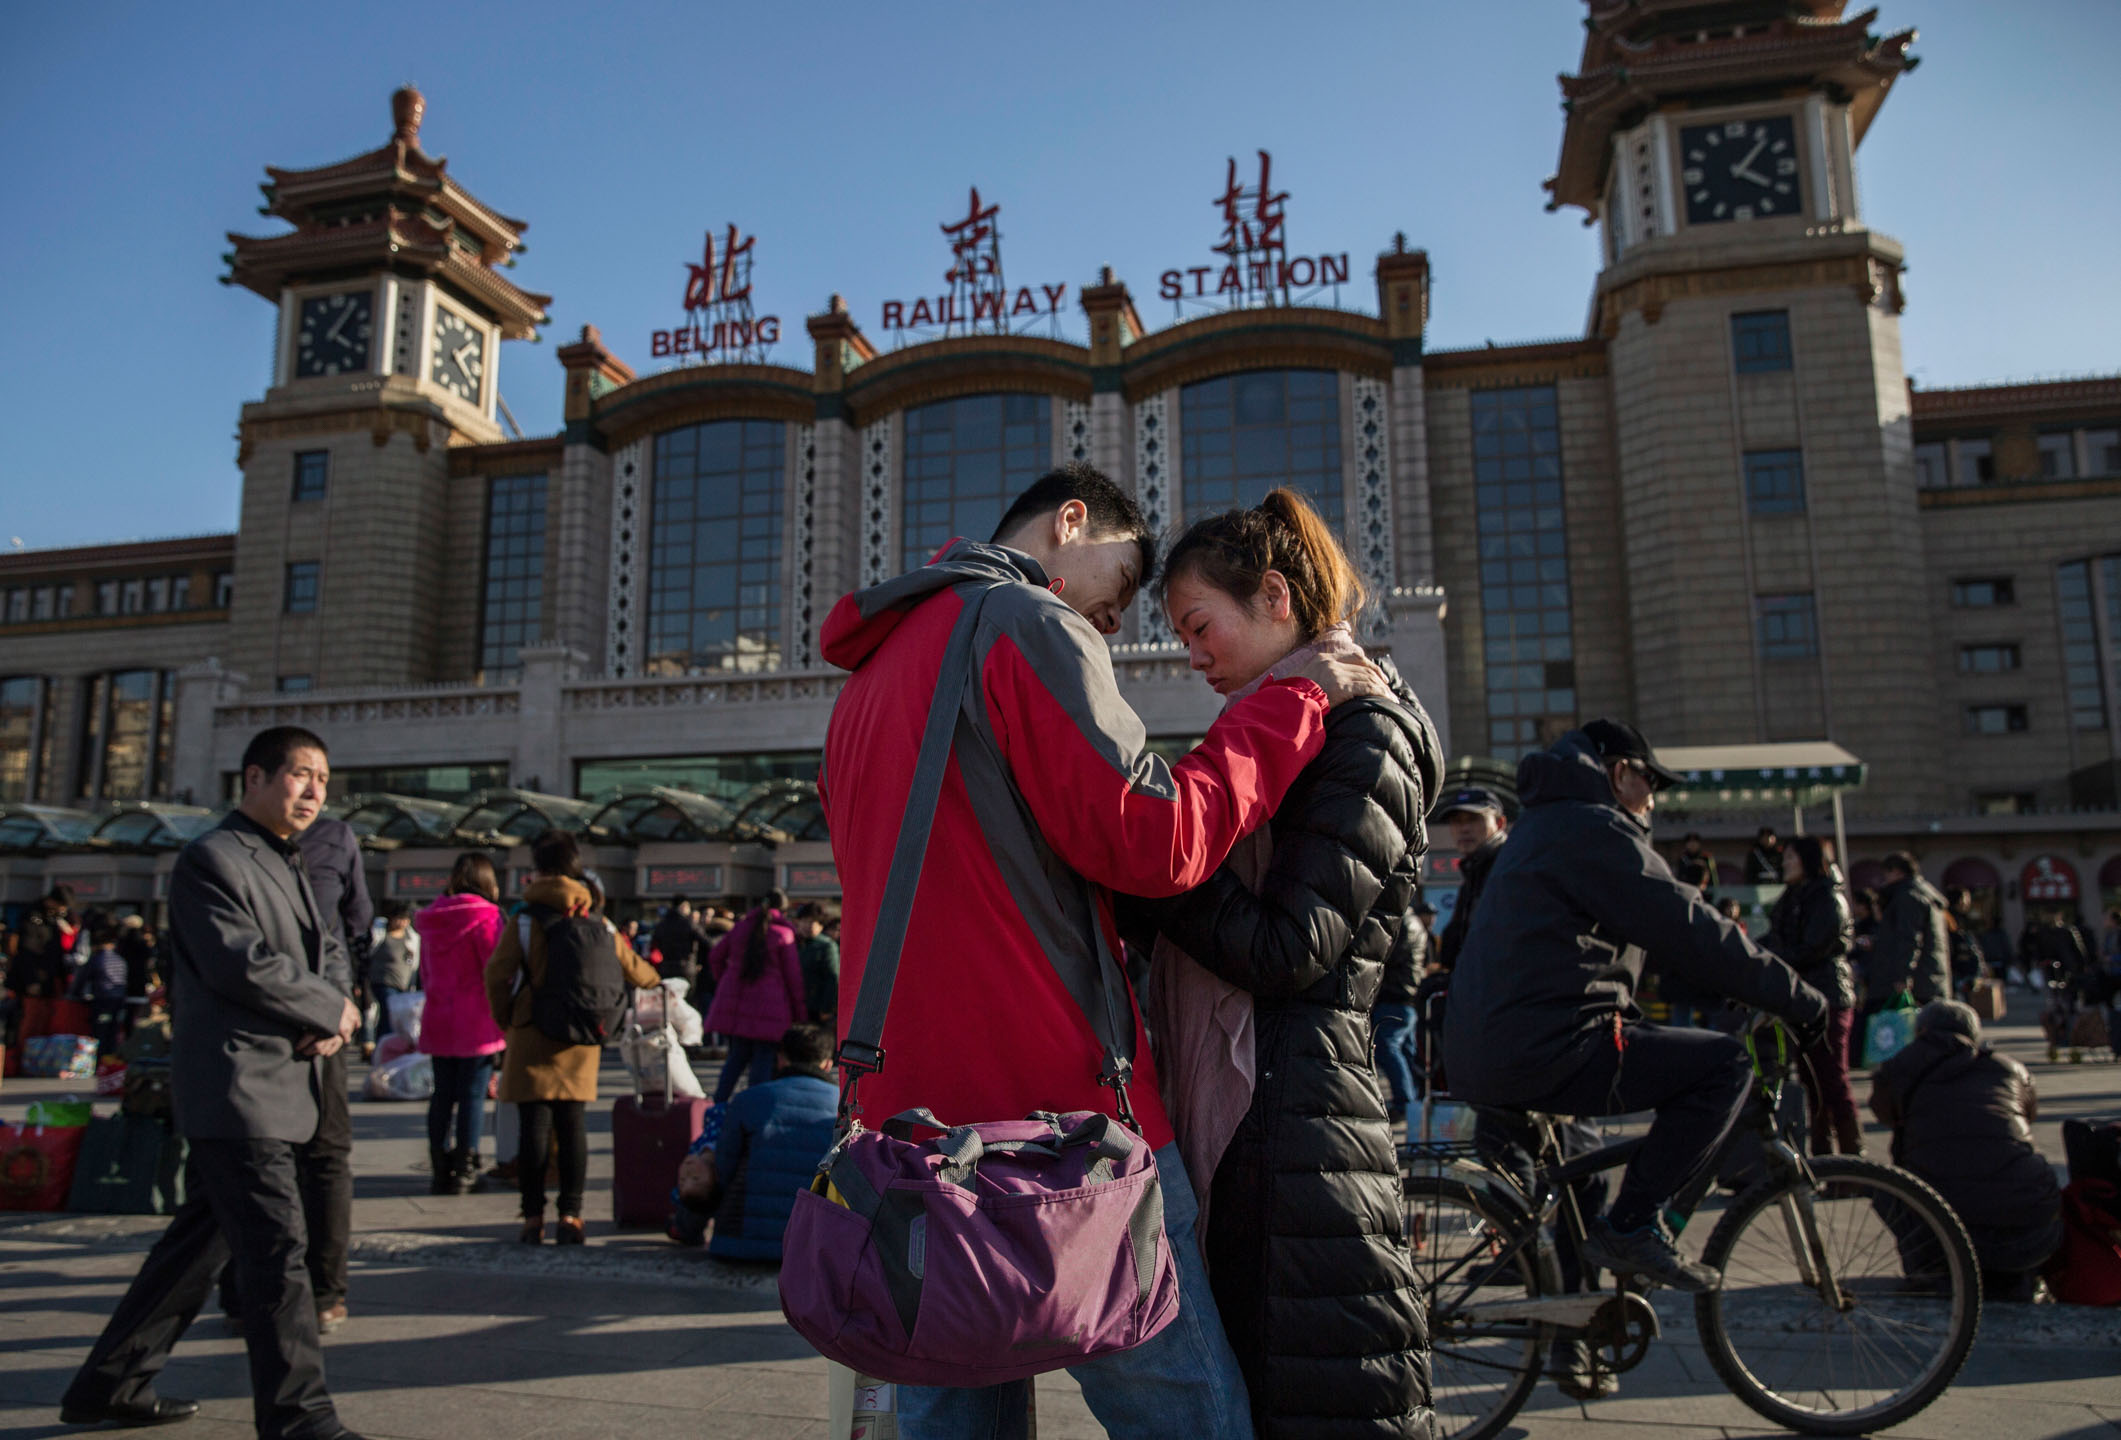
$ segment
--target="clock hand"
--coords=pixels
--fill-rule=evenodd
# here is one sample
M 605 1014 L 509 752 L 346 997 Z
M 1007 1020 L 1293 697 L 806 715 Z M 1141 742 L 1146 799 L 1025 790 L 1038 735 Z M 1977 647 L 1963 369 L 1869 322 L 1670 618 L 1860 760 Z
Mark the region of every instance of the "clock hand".
M 325 338 L 336 343 L 339 339 L 339 332 L 353 313 L 351 305 L 341 311 L 339 317 L 327 331 Z
M 474 351 L 477 347 L 477 341 L 467 341 L 453 350 L 450 357 L 453 365 L 469 380 L 469 372 L 464 360 L 464 356 L 467 351 Z
M 1764 136 L 1755 142 L 1752 150 L 1739 162 L 1731 167 L 1730 173 L 1735 177 L 1745 178 L 1763 186 L 1769 183 L 1766 177 L 1760 176 L 1749 168 L 1754 160 L 1766 146 L 1767 141 Z

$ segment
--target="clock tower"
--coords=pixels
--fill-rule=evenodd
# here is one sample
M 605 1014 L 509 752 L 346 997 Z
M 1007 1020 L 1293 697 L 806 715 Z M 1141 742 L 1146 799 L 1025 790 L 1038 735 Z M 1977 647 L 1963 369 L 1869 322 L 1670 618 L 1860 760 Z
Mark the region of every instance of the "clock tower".
M 475 199 L 420 142 L 425 99 L 409 86 L 391 96 L 392 136 L 382 147 L 335 164 L 303 171 L 268 167 L 261 212 L 293 227 L 266 238 L 231 234 L 225 279 L 273 302 L 278 316 L 268 393 L 242 410 L 240 451 L 244 497 L 231 617 L 232 661 L 255 689 L 390 685 L 444 679 L 438 639 L 448 614 L 464 602 L 447 583 L 452 564 L 476 568 L 478 550 L 453 552 L 451 521 L 466 506 L 451 490 L 449 447 L 500 441 L 499 353 L 503 340 L 534 339 L 551 297 L 520 290 L 505 276 L 527 227 Z
M 1913 31 L 1874 33 L 1875 10 L 1844 17 L 1844 0 L 1590 0 L 1580 72 L 1561 78 L 1566 122 L 1551 207 L 1578 206 L 1600 230 L 1605 262 L 1594 294 L 1592 326 L 1607 341 L 1622 497 L 1622 522 L 1639 724 L 1658 744 L 1697 745 L 1832 738 L 1892 777 L 1855 797 L 1860 809 L 1926 809 L 1941 799 L 1942 779 L 1919 751 L 1937 704 L 1900 333 L 1902 246 L 1864 223 L 1854 157 L 1897 79 L 1914 68 Z

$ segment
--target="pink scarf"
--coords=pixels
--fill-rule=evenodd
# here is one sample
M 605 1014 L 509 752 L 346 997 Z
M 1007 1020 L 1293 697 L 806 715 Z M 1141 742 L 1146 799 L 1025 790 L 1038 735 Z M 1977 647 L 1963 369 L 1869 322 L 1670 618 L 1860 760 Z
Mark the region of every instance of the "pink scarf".
M 1210 1191 L 1217 1165 L 1249 1107 L 1256 1083 L 1252 995 L 1215 975 L 1166 938 L 1158 936 L 1142 1006 L 1156 1040 L 1160 1092 L 1175 1131 L 1201 1212 L 1196 1232 L 1205 1237 Z M 1270 681 L 1292 675 L 1316 656 L 1352 660 L 1368 658 L 1344 623 L 1290 652 L 1257 679 L 1227 697 L 1225 709 Z M 1237 878 L 1256 894 L 1274 853 L 1270 824 L 1264 824 L 1233 846 L 1228 861 Z

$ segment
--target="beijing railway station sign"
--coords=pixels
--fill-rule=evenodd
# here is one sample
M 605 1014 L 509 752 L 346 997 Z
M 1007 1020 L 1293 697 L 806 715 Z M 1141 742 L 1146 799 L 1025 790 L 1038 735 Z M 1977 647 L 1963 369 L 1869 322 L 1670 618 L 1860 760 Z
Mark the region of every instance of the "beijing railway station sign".
M 683 297 L 685 318 L 676 328 L 651 332 L 651 354 L 656 357 L 677 357 L 688 363 L 762 361 L 780 338 L 780 317 L 753 315 L 751 268 L 756 236 L 739 237 L 739 226 L 730 224 L 718 250 L 714 231 L 706 231 L 701 262 L 685 264 L 688 274 Z
M 1047 319 L 1057 328 L 1069 286 L 1065 283 L 1009 288 L 1002 269 L 998 202 L 983 202 L 977 186 L 973 186 L 964 217 L 939 225 L 950 248 L 952 262 L 942 278 L 948 288 L 934 296 L 882 301 L 880 328 L 903 339 L 905 331 L 937 331 L 940 335 L 985 333 L 1009 334 L 1025 324 Z
M 1159 274 L 1159 298 L 1171 300 L 1181 313 L 1186 302 L 1215 309 L 1298 304 L 1331 287 L 1337 304 L 1337 287 L 1350 279 L 1348 253 L 1289 256 L 1286 235 L 1286 206 L 1290 193 L 1273 189 L 1271 153 L 1260 149 L 1256 178 L 1248 185 L 1241 180 L 1236 157 L 1229 158 L 1223 190 L 1213 201 L 1222 225 L 1219 239 L 1209 252 L 1222 258 L 1216 263 L 1170 268 Z

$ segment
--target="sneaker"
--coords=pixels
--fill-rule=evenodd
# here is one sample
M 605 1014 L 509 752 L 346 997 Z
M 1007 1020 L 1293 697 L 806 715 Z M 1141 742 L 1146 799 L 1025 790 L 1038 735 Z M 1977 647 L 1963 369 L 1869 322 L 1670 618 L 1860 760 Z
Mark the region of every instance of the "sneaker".
M 342 1301 L 318 1311 L 318 1327 L 320 1335 L 328 1335 L 334 1333 L 344 1325 L 348 1318 L 348 1306 Z
M 1721 1275 L 1715 1269 L 1686 1259 L 1674 1245 L 1661 1223 L 1653 1223 L 1634 1231 L 1616 1231 L 1603 1215 L 1588 1222 L 1581 1254 L 1584 1262 L 1622 1275 L 1637 1274 L 1687 1293 L 1704 1293 L 1720 1288 Z
M 1548 1372 L 1564 1395 L 1579 1401 L 1588 1401 L 1612 1397 L 1620 1389 L 1616 1375 L 1594 1367 L 1587 1340 L 1556 1340 L 1551 1354 Z

